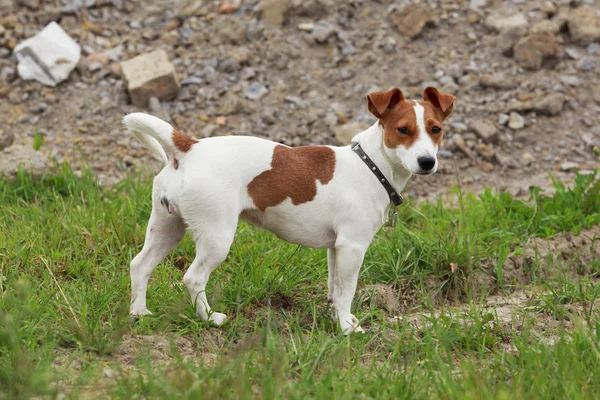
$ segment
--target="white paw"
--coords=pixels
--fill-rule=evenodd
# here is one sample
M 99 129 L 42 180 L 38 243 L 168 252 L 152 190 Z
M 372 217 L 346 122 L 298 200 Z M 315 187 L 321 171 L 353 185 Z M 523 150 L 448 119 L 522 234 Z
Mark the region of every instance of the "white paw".
M 340 318 L 340 324 L 342 331 L 344 335 L 348 335 L 354 332 L 357 333 L 365 333 L 364 329 L 359 326 L 359 321 L 355 316 L 350 314 L 347 318 Z
M 144 308 L 131 308 L 130 313 L 130 314 L 135 316 L 152 315 L 152 314 L 147 308 L 143 307 Z
M 222 313 L 212 312 L 208 320 L 217 326 L 221 326 L 226 319 L 228 317 L 224 314 Z

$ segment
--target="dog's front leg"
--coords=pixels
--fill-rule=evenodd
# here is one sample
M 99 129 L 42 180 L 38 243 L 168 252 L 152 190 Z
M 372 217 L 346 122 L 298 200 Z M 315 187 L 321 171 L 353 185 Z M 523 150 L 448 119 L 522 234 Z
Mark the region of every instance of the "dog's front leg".
M 359 272 L 367 247 L 358 244 L 348 243 L 350 244 L 336 245 L 335 251 L 336 265 L 335 284 L 333 290 L 333 303 L 338 322 L 344 334 L 347 335 L 352 332 L 365 332 L 359 325 L 358 319 L 351 313 L 351 305 L 356 290 Z

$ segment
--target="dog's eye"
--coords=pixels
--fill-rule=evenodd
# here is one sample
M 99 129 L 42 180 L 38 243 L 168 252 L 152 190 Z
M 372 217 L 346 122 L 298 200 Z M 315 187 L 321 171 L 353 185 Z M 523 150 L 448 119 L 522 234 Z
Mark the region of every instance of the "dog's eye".
M 405 127 L 400 127 L 398 128 L 398 132 L 399 132 L 403 134 L 408 134 L 409 132 L 407 128 Z
M 440 128 L 436 126 L 435 125 L 432 129 L 432 133 L 435 134 L 439 134 L 441 132 L 441 128 Z

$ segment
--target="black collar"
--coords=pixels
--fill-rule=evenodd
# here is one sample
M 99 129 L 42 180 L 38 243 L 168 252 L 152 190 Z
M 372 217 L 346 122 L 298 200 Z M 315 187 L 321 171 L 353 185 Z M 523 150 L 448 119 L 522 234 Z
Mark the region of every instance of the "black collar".
M 359 143 L 352 143 L 351 150 L 357 154 L 364 163 L 368 166 L 371 171 L 377 178 L 380 183 L 384 188 L 387 192 L 391 200 L 395 206 L 399 206 L 403 201 L 402 196 L 396 192 L 387 179 L 381 171 L 363 150 Z

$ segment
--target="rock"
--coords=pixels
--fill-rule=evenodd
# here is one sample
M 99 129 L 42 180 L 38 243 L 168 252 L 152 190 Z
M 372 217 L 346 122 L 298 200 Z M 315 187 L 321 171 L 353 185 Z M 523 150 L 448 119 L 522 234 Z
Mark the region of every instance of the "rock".
M 350 122 L 343 125 L 337 126 L 333 128 L 334 134 L 338 144 L 343 146 L 351 143 L 351 139 L 357 134 L 367 129 L 368 125 L 361 122 Z
M 580 58 L 581 58 L 581 54 L 579 50 L 579 49 L 572 47 L 568 47 L 566 48 L 565 49 L 565 54 L 571 59 L 576 60 Z
M 463 138 L 460 134 L 456 133 L 452 136 L 452 141 L 455 146 L 462 152 L 469 157 L 469 158 L 474 159 L 474 157 L 470 149 L 465 142 Z
M 14 142 L 14 134 L 10 131 L 5 131 L 1 129 L 0 130 L 0 150 L 3 150 L 11 146 Z
M 67 79 L 79 61 L 81 53 L 81 48 L 56 22 L 51 22 L 44 29 L 34 36 L 24 41 L 15 47 L 14 51 L 19 62 L 18 67 L 18 72 L 21 78 L 25 80 L 36 80 L 47 86 L 54 87 L 61 82 Z
M 534 70 L 538 70 L 545 64 L 547 65 L 557 61 L 560 50 L 558 43 L 554 35 L 546 32 L 532 33 L 518 41 L 514 48 L 514 55 L 519 65 L 526 69 Z
M 579 166 L 577 163 L 573 162 L 565 162 L 560 165 L 562 171 L 570 171 L 575 169 L 579 167 Z
M 586 52 L 587 50 L 588 55 L 590 55 L 594 56 L 598 54 L 598 44 L 594 43 L 590 43 L 587 47 Z
M 40 0 L 17 0 L 17 3 L 24 6 L 32 10 L 38 10 L 40 7 Z
M 595 69 L 595 62 L 593 58 L 587 56 L 583 56 L 576 64 L 576 68 L 580 71 L 591 71 Z
M 470 2 L 469 7 L 473 9 L 486 7 L 487 5 L 487 0 L 470 0 Z
M 482 74 L 479 81 L 481 86 L 486 88 L 501 89 L 511 89 L 517 86 L 517 84 L 514 79 L 505 76 L 505 74 L 501 72 L 499 72 L 492 74 Z
M 5 82 L 12 82 L 16 77 L 16 73 L 15 69 L 12 65 L 8 65 L 3 68 L 0 72 L 0 81 Z
M 301 23 L 297 25 L 297 28 L 302 31 L 307 32 L 312 32 L 315 26 L 315 24 L 311 22 L 307 22 L 309 23 Z
M 139 107 L 147 107 L 149 98 L 155 97 L 161 100 L 167 100 L 175 98 L 178 95 L 180 87 L 175 71 L 174 66 L 169 62 L 167 54 L 164 50 L 156 50 L 155 52 L 143 54 L 126 61 L 121 62 L 121 74 L 127 85 L 130 97 L 133 104 Z
M 219 127 L 217 125 L 213 124 L 207 124 L 202 130 L 202 136 L 205 137 L 209 137 L 213 136 L 214 132 L 218 130 Z
M 552 116 L 560 114 L 563 108 L 565 101 L 565 96 L 560 93 L 551 93 L 551 94 L 544 96 L 539 100 L 534 103 L 533 109 L 539 113 Z
M 498 122 L 501 125 L 506 125 L 509 121 L 510 118 L 509 115 L 503 113 L 499 115 Z
M 262 17 L 265 22 L 265 26 L 269 28 L 273 28 L 278 27 L 282 25 L 287 12 L 292 8 L 292 4 L 291 0 L 261 0 L 258 7 L 262 13 Z
M 492 121 L 483 119 L 474 119 L 469 124 L 471 128 L 484 142 L 488 143 L 492 142 L 496 142 L 498 138 L 498 132 Z
M 219 13 L 224 14 L 232 14 L 236 12 L 239 8 L 241 4 L 240 5 L 240 1 L 231 1 L 225 0 L 219 5 L 218 9 Z
M 475 151 L 481 155 L 485 160 L 490 161 L 494 161 L 496 158 L 496 152 L 493 147 L 487 144 L 483 143 L 480 143 L 475 146 Z
M 522 129 L 525 125 L 525 120 L 521 115 L 516 112 L 511 112 L 509 117 L 508 126 L 513 130 L 517 130 Z
M 575 9 L 570 12 L 567 18 L 568 27 L 571 38 L 573 41 L 581 44 L 586 44 L 600 40 L 600 18 L 595 9 L 586 6 L 582 6 Z
M 251 100 L 259 100 L 269 93 L 269 90 L 263 85 L 257 82 L 253 82 L 244 89 L 244 93 L 245 97 Z
M 499 32 L 522 32 L 526 31 L 528 22 L 525 14 L 519 12 L 515 12 L 509 9 L 510 10 L 500 10 L 493 12 L 485 19 L 484 24 L 488 29 Z
M 419 4 L 410 4 L 399 10 L 394 10 L 391 15 L 392 21 L 400 33 L 412 39 L 418 36 L 426 26 L 436 23 L 433 17 L 434 11 Z
M 322 44 L 327 42 L 329 38 L 336 34 L 337 30 L 333 25 L 326 21 L 321 20 L 316 23 L 313 29 L 311 34 L 314 39 L 316 43 Z
M 564 84 L 570 86 L 576 87 L 580 85 L 581 81 L 577 76 L 573 75 L 563 75 L 558 79 Z
M 222 116 L 215 118 L 215 124 L 222 127 L 227 125 L 227 121 L 226 117 Z

